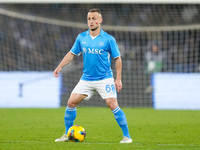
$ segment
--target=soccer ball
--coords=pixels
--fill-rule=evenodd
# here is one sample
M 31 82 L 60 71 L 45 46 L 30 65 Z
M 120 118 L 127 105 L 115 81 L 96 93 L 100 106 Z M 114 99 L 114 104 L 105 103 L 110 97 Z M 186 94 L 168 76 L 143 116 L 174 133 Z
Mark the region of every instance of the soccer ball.
M 86 131 L 85 130 L 82 126 L 78 125 L 73 125 L 75 126 L 70 127 L 67 133 L 67 135 L 70 141 L 76 142 L 80 142 L 84 141 L 86 135 Z

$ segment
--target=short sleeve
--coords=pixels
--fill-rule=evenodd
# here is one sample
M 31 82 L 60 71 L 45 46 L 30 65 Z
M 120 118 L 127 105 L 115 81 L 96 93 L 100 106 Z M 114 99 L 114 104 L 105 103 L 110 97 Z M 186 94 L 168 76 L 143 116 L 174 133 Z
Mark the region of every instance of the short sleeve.
M 81 53 L 80 40 L 80 35 L 78 35 L 70 51 L 74 54 L 77 55 L 79 55 Z
M 111 56 L 114 58 L 116 58 L 120 56 L 120 51 L 118 46 L 114 37 L 111 37 L 109 41 L 110 42 Z

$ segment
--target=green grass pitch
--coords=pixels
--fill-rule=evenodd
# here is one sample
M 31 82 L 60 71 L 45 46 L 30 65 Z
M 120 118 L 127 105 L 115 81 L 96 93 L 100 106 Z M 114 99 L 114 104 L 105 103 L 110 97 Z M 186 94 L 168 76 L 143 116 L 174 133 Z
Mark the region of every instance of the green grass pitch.
M 76 149 L 85 150 L 126 150 L 148 150 L 160 149 L 169 150 L 179 149 L 184 150 L 200 150 L 200 111 L 178 110 L 156 110 L 148 108 L 122 108 L 126 115 L 129 127 L 130 133 L 133 139 L 133 143 L 129 144 L 119 144 L 119 141 L 122 140 L 122 133 L 116 122 L 112 113 L 109 108 L 99 107 L 77 107 L 77 116 L 75 123 L 83 126 L 86 130 L 86 140 L 80 143 L 67 142 L 63 143 L 56 143 L 53 141 L 64 133 L 64 116 L 65 108 L 63 107 L 58 109 L 0 109 L 0 150 L 72 150 Z

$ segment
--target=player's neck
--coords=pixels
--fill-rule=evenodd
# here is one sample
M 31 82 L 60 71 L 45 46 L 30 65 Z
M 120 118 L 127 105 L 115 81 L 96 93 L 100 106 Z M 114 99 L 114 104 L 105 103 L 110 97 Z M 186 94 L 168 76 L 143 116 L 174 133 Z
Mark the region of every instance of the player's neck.
M 100 34 L 101 28 L 99 26 L 97 29 L 93 31 L 91 30 L 90 29 L 90 34 L 92 37 L 96 37 L 97 36 Z

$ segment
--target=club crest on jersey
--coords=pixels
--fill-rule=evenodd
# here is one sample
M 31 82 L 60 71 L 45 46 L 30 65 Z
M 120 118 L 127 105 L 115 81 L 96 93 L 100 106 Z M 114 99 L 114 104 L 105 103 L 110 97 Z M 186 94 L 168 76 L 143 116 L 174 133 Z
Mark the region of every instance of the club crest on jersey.
M 99 46 L 103 46 L 105 44 L 103 42 L 99 42 Z

